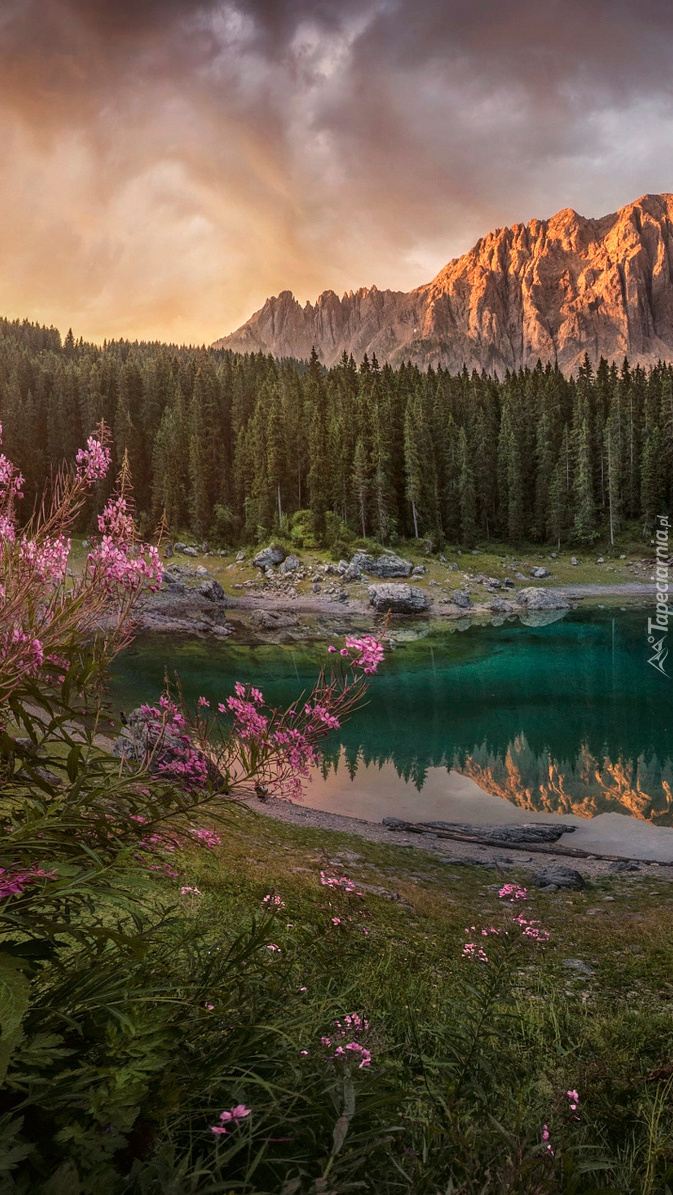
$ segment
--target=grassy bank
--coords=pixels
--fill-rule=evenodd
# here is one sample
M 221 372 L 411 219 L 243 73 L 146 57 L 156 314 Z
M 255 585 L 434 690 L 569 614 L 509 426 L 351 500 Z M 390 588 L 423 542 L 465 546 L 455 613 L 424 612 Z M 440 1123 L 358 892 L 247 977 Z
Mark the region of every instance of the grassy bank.
M 668 884 L 647 872 L 606 880 L 578 892 L 529 893 L 513 903 L 498 896 L 502 884 L 517 881 L 516 868 L 502 875 L 474 867 L 450 868 L 411 848 L 373 844 L 341 834 L 282 824 L 233 807 L 220 830 L 223 845 L 211 853 L 194 852 L 170 863 L 176 874 L 155 880 L 153 900 L 173 922 L 171 949 L 153 969 L 156 990 L 135 1007 L 130 969 L 128 1005 L 100 1046 L 98 1065 L 110 1075 L 105 1103 L 93 1088 L 90 1108 L 74 1117 L 83 1138 L 95 1123 L 120 1140 L 93 1185 L 38 1187 L 46 1192 L 75 1191 L 343 1193 L 354 1190 L 432 1195 L 451 1193 L 667 1192 L 673 1165 L 672 1099 L 673 1047 L 670 916 L 673 896 Z M 221 1111 L 243 1104 L 252 1111 L 224 1135 L 211 1134 Z M 487 954 L 488 962 L 462 953 L 468 941 Z M 543 940 L 527 936 L 516 916 L 531 922 Z M 363 1053 L 343 1050 L 354 1039 L 372 1058 L 362 1067 Z M 368 1028 L 344 1019 L 356 1015 Z

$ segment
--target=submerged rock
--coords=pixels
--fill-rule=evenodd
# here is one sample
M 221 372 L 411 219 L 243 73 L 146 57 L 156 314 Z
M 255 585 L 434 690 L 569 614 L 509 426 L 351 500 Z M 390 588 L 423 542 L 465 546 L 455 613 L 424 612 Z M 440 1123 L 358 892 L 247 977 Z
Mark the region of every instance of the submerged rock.
M 519 621 L 524 625 L 537 628 L 549 625 L 564 618 L 567 611 L 565 607 L 563 609 L 549 610 L 534 610 L 519 614 Z
M 370 604 L 378 611 L 389 611 L 393 613 L 412 614 L 425 612 L 430 607 L 430 598 L 420 589 L 411 585 L 399 584 L 375 585 L 370 586 L 368 591 Z

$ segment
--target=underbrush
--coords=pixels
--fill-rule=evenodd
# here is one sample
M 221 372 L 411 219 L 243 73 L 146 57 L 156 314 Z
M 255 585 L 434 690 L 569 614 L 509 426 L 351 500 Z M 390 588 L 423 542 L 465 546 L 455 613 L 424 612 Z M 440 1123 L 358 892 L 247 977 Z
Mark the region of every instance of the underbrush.
M 77 943 L 77 920 L 89 921 L 80 907 L 67 959 L 32 956 L 33 984 L 22 1037 L 12 1051 L 3 1097 L 4 1191 L 61 1194 L 241 1192 L 247 1195 L 361 1191 L 419 1193 L 666 1192 L 671 1179 L 671 1088 L 673 1037 L 665 959 L 642 958 L 626 982 L 642 987 L 636 1002 L 617 986 L 608 944 L 583 913 L 590 897 L 577 893 L 571 904 L 531 893 L 515 903 L 482 886 L 484 873 L 469 868 L 459 881 L 441 881 L 442 870 L 399 848 L 357 846 L 361 861 L 348 868 L 339 861 L 340 837 L 320 838 L 315 831 L 280 826 L 232 806 L 218 830 L 224 844 L 211 853 L 189 849 L 150 882 L 130 864 L 114 883 L 142 895 L 131 918 L 109 905 L 99 945 Z M 570 948 L 597 966 L 597 978 L 568 980 L 559 957 Z M 655 938 L 663 913 L 660 897 L 635 892 L 631 899 Z M 407 904 L 359 888 L 357 873 L 390 884 L 391 866 Z M 221 1122 L 221 1113 L 238 1109 L 244 1113 Z M 426 881 L 408 872 L 425 867 Z

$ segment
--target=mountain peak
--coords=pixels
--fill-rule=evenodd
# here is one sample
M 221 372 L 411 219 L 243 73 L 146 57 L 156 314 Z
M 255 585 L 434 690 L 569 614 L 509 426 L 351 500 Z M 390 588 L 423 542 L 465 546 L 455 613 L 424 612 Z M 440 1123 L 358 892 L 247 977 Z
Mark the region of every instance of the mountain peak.
M 441 365 L 454 371 L 466 368 L 499 372 L 557 359 L 562 369 L 574 372 L 586 353 L 595 364 L 600 357 L 650 364 L 660 359 L 673 360 L 673 193 L 646 194 L 613 213 L 595 219 L 582 216 L 569 206 L 545 220 L 537 219 L 488 232 L 464 255 L 448 262 L 430 282 L 408 293 L 364 287 L 339 296 L 330 289 L 302 307 L 288 289 L 270 300 L 238 330 L 214 345 L 240 352 L 261 351 L 280 357 L 308 358 L 313 344 L 324 364 L 333 365 L 345 351 L 360 360 L 365 352 L 393 365 L 409 359 L 424 368 Z

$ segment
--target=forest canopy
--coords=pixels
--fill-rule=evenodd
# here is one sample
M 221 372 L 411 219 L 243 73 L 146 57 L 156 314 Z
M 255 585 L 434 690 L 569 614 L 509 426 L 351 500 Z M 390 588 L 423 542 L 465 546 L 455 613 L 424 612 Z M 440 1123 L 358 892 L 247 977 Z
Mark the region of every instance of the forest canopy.
M 486 539 L 588 544 L 637 520 L 648 539 L 656 516 L 673 507 L 673 366 L 662 363 L 649 370 L 601 362 L 595 371 L 586 359 L 576 378 L 567 378 L 552 364 L 498 377 L 378 365 L 375 357 L 357 364 L 351 356 L 327 371 L 314 353 L 309 363 L 210 349 L 124 341 L 93 345 L 25 321 L 0 323 L 0 410 L 6 450 L 27 478 L 22 513 L 28 517 L 49 476 L 64 458 L 71 460 L 92 429 L 104 420 L 113 432 L 113 473 L 127 454 L 141 527 L 149 535 L 163 517 L 171 535 L 187 534 L 223 545 L 257 542 L 276 534 L 291 535 L 298 546 L 316 544 L 343 550 L 355 538 L 371 538 L 385 545 L 413 536 L 468 545 Z

